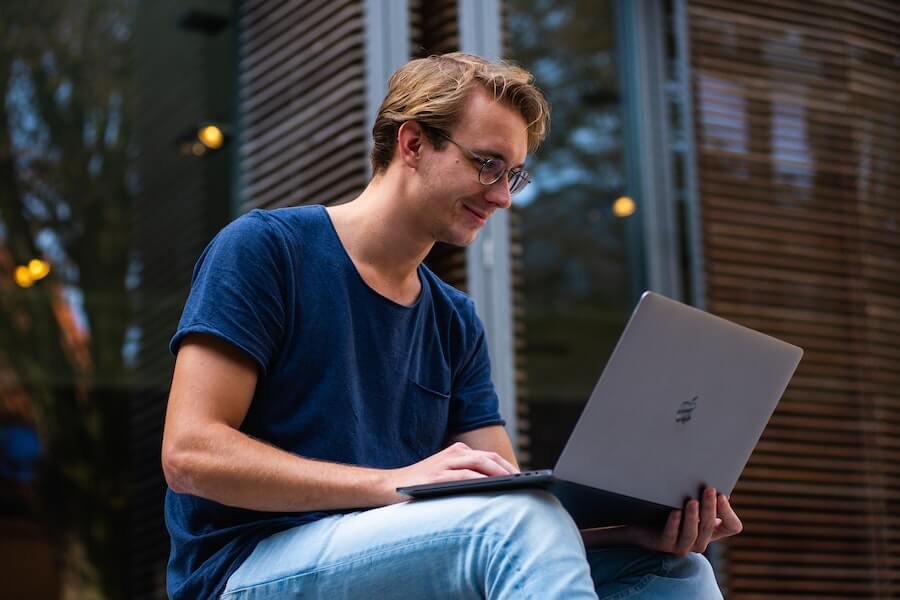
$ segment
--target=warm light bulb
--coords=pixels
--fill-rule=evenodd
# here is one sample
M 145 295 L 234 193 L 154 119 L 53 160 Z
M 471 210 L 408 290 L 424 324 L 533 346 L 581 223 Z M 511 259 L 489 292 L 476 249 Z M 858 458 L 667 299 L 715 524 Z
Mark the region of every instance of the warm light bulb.
M 616 216 L 622 218 L 630 216 L 635 212 L 636 208 L 634 200 L 630 197 L 626 196 L 621 196 L 613 203 L 613 211 Z
M 214 125 L 207 125 L 199 130 L 197 137 L 205 146 L 213 150 L 221 148 L 224 142 L 224 135 L 221 129 Z
M 28 269 L 31 279 L 35 281 L 42 279 L 50 273 L 50 267 L 49 263 L 40 259 L 32 259 L 28 265 Z
M 31 276 L 29 268 L 25 266 L 18 266 L 14 273 L 14 277 L 17 284 L 18 285 L 23 288 L 28 288 L 32 286 L 34 282 Z

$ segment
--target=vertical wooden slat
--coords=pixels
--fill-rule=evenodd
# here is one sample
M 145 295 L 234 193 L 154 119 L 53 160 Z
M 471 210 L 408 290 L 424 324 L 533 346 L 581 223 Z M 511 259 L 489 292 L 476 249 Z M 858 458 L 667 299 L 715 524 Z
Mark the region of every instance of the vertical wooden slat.
M 528 384 L 526 354 L 526 320 L 524 256 L 523 218 L 519 208 L 514 203 L 510 208 L 509 228 L 510 236 L 510 256 L 512 295 L 514 364 L 515 372 L 518 457 L 522 468 L 532 468 L 532 447 L 530 399 L 530 389 Z
M 514 203 L 509 209 L 510 263 L 512 292 L 513 328 L 513 357 L 516 397 L 517 453 L 521 468 L 526 469 L 532 468 L 532 442 L 530 397 L 527 373 L 526 342 L 525 274 L 524 256 L 523 219 L 520 207 Z M 502 56 L 508 57 L 512 54 L 510 44 L 510 29 L 508 25 L 510 6 L 506 0 L 501 0 L 500 5 L 502 47 Z
M 900 4 L 886 2 L 689 0 L 689 10 L 699 183 L 702 205 L 708 308 L 713 312 L 804 346 L 806 355 L 737 486 L 733 500 L 745 523 L 745 532 L 727 543 L 724 566 L 731 599 L 890 597 L 898 595 L 900 423 L 900 242 L 897 223 L 900 218 L 900 110 Z
M 411 16 L 412 58 L 419 58 L 435 54 L 442 54 L 459 50 L 459 24 L 457 0 L 410 0 L 409 5 Z

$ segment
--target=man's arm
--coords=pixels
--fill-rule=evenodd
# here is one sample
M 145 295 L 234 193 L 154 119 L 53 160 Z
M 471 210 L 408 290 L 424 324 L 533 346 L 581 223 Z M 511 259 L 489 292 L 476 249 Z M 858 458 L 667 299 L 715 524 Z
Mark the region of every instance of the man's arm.
M 401 486 L 506 474 L 509 470 L 489 452 L 476 451 L 458 443 L 421 462 L 400 469 L 380 470 L 306 459 L 255 439 L 239 431 L 253 397 L 257 382 L 257 366 L 250 357 L 223 340 L 207 334 L 190 334 L 184 338 L 179 349 L 167 409 L 163 439 L 162 464 L 167 483 L 173 491 L 207 498 L 227 505 L 263 511 L 305 511 L 378 506 L 405 500 L 394 489 Z

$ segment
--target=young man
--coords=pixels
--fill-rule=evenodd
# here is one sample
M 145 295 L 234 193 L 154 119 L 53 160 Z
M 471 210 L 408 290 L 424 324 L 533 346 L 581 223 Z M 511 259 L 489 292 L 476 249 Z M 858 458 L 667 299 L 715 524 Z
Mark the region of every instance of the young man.
M 491 382 L 484 333 L 471 301 L 421 265 L 435 241 L 467 246 L 494 211 L 505 209 L 529 178 L 522 165 L 545 135 L 550 109 L 523 69 L 457 53 L 412 61 L 395 73 L 374 125 L 373 179 L 357 200 L 335 207 L 309 206 L 247 213 L 222 229 L 199 258 L 183 315 L 170 347 L 177 356 L 165 425 L 162 460 L 167 481 L 166 518 L 172 541 L 167 587 L 171 598 L 372 598 L 595 598 L 598 593 L 693 598 L 720 597 L 709 565 L 700 554 L 711 540 L 738 532 L 741 524 L 724 497 L 711 490 L 672 515 L 664 532 L 627 528 L 580 532 L 555 498 L 542 491 L 467 495 L 412 503 L 395 492 L 397 486 L 507 474 L 518 470 Z

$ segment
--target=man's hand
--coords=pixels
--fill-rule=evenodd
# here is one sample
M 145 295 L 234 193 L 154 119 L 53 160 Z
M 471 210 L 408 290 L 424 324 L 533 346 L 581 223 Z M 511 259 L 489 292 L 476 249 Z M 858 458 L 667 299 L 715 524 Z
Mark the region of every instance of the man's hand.
M 743 528 L 741 521 L 731 507 L 728 498 L 717 494 L 714 488 L 706 488 L 700 502 L 694 499 L 688 502 L 685 509 L 672 511 L 663 530 L 632 526 L 611 529 L 587 530 L 582 532 L 586 545 L 613 545 L 623 543 L 639 546 L 650 550 L 684 556 L 691 552 L 704 552 L 709 543 L 740 533 Z
M 387 479 L 387 484 L 390 488 L 390 492 L 396 496 L 395 502 L 407 500 L 407 496 L 399 495 L 394 491 L 397 487 L 471 479 L 517 473 L 518 469 L 496 452 L 475 450 L 461 442 L 456 442 L 443 450 L 421 461 L 410 466 L 390 471 L 390 475 Z

